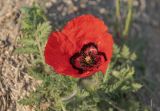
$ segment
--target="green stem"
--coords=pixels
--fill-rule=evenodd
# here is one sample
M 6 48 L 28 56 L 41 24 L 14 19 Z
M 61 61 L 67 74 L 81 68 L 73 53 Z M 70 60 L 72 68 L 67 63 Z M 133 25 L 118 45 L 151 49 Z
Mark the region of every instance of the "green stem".
M 39 38 L 38 37 L 36 33 L 35 36 L 35 37 L 39 51 L 42 61 L 43 64 L 45 64 L 44 59 L 42 47 L 41 47 Z
M 120 0 L 116 0 L 116 17 L 118 21 L 120 18 Z
M 109 79 L 109 73 L 108 73 L 110 69 L 110 64 L 109 64 L 106 72 L 103 79 L 103 83 Z
M 131 22 L 132 18 L 132 13 L 133 9 L 131 8 L 133 8 L 132 3 L 133 5 L 133 0 L 128 0 L 128 12 L 127 17 L 125 22 L 125 26 L 123 32 L 123 37 L 126 37 L 128 34 Z
M 116 16 L 115 29 L 116 33 L 119 33 L 120 31 L 120 20 L 121 16 L 120 15 L 120 0 L 116 0 Z
M 118 110 L 116 111 L 127 111 L 123 109 L 118 106 L 118 104 L 113 101 L 108 97 L 105 97 L 103 98 L 104 100 L 105 101 L 114 108 Z
M 74 90 L 72 94 L 68 96 L 61 98 L 62 101 L 67 101 L 71 99 L 77 94 L 77 90 Z
M 65 107 L 64 106 L 62 101 L 60 101 L 61 106 L 62 110 L 62 111 L 66 111 Z
M 114 101 L 109 100 L 108 103 L 109 104 L 113 107 L 119 111 L 127 111 L 123 109 L 117 106 L 118 105 L 113 102 Z

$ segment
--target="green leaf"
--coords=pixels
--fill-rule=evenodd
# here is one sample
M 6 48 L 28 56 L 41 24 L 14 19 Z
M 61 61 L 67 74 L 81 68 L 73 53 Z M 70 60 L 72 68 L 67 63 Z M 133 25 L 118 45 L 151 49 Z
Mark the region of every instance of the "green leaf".
M 45 76 L 44 74 L 39 72 L 36 70 L 32 68 L 28 68 L 28 70 L 27 70 L 29 75 L 30 75 L 36 79 L 41 80 L 43 80 Z
M 110 107 L 108 110 L 109 111 L 114 111 L 114 109 Z
M 137 59 L 137 55 L 134 53 L 133 52 L 130 56 L 130 59 L 133 61 Z
M 32 98 L 28 97 L 24 97 L 24 98 L 19 100 L 18 103 L 24 105 L 32 105 L 36 102 L 35 101 L 33 97 Z
M 38 55 L 39 52 L 37 48 L 29 47 L 23 47 L 15 49 L 14 53 L 23 54 L 33 54 L 37 53 Z
M 23 13 L 24 14 L 29 13 L 30 9 L 31 8 L 26 7 L 22 7 L 20 10 L 22 14 Z
M 121 88 L 122 91 L 126 91 L 130 89 L 130 86 L 126 85 L 123 85 Z
M 51 28 L 52 28 L 50 24 L 48 23 L 50 22 L 42 22 L 44 23 L 39 23 L 37 26 L 37 28 L 36 33 L 38 37 L 39 37 L 42 42 L 45 42 L 43 41 L 47 39 L 50 32 L 51 32 Z
M 113 48 L 114 52 L 113 50 L 114 54 L 119 54 L 120 50 L 121 49 L 117 46 L 119 45 L 114 44 Z
M 124 81 L 122 78 L 121 80 L 119 80 L 116 82 L 110 85 L 107 85 L 105 91 L 107 93 L 112 93 L 120 87 Z
M 20 41 L 19 39 L 19 43 L 20 43 L 25 46 L 35 46 L 36 44 L 35 40 L 33 38 L 27 37 L 23 37 Z
M 120 72 L 118 71 L 114 71 L 116 70 L 112 71 L 112 75 L 117 78 L 120 79 L 121 77 Z
M 142 85 L 138 83 L 133 83 L 131 84 L 132 88 L 133 93 L 134 92 L 140 89 L 141 87 L 142 89 Z
M 21 23 L 23 25 L 21 26 L 23 30 L 31 30 L 32 28 L 32 24 L 28 21 L 23 20 Z
M 128 69 L 124 77 L 125 79 L 129 79 L 134 77 L 133 76 L 135 73 L 135 71 L 133 67 L 129 67 L 128 65 Z
M 127 58 L 129 57 L 130 51 L 129 53 L 129 48 L 125 45 L 123 45 L 121 53 L 122 57 Z

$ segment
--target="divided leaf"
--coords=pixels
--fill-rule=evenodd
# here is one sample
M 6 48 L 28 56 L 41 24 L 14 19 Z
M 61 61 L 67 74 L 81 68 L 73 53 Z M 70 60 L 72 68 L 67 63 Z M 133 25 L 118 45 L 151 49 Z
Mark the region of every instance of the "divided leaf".
M 50 22 L 42 22 L 44 23 L 39 23 L 37 27 L 37 29 L 35 33 L 36 33 L 42 43 L 44 43 L 44 40 L 45 42 L 48 38 L 49 33 L 51 32 L 51 28 L 52 28 L 50 24 L 48 23 Z
M 130 54 L 129 49 L 126 45 L 123 45 L 122 49 L 121 54 L 124 58 L 128 58 L 129 54 Z

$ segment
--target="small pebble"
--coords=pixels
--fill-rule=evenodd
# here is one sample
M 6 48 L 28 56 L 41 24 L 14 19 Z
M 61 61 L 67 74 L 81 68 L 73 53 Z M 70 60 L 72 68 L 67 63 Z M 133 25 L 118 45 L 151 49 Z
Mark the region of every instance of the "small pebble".
M 46 8 L 48 8 L 52 6 L 52 3 L 51 2 L 47 2 L 45 5 Z

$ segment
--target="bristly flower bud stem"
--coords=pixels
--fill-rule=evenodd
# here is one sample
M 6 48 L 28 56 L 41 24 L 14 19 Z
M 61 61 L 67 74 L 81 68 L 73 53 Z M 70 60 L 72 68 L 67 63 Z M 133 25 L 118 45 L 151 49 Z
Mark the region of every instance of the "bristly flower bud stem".
M 43 51 L 41 46 L 40 41 L 37 35 L 37 33 L 35 33 L 35 38 L 39 51 L 42 61 L 43 64 L 45 64 L 44 60 Z
M 68 101 L 72 99 L 74 96 L 75 98 L 76 93 L 77 95 L 77 90 L 74 90 L 72 94 L 68 96 L 61 98 L 62 101 Z
M 128 0 L 128 12 L 127 17 L 125 22 L 125 26 L 123 32 L 123 37 L 125 37 L 125 39 L 128 35 L 129 30 L 131 23 L 133 11 L 133 0 Z
M 63 111 L 67 111 L 63 104 L 63 101 L 60 101 L 61 106 L 62 110 Z

